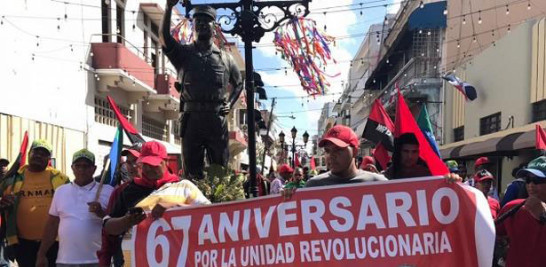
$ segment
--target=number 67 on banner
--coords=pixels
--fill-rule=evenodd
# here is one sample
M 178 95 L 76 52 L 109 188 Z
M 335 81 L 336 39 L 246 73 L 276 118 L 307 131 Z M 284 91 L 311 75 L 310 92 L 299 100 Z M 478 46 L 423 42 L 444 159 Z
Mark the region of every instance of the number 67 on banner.
M 146 236 L 146 240 L 135 240 L 134 247 L 132 252 L 134 261 L 136 251 L 146 251 L 146 262 L 133 262 L 132 266 L 156 266 L 160 267 L 177 266 L 185 266 L 188 254 L 189 240 L 189 229 L 191 225 L 191 216 L 179 216 L 170 218 L 170 224 L 164 217 L 154 221 L 148 220 L 143 221 L 137 228 L 149 228 Z M 170 248 L 171 246 L 175 248 L 180 246 L 180 251 L 176 260 L 176 265 L 169 264 L 172 255 L 174 259 L 175 254 L 170 254 Z M 182 230 L 182 234 L 181 239 L 179 234 L 165 234 L 170 231 L 179 231 Z M 161 247 L 161 252 L 159 255 L 157 247 Z M 138 246 L 146 246 L 141 249 L 137 249 Z M 139 236 L 135 232 L 135 239 Z

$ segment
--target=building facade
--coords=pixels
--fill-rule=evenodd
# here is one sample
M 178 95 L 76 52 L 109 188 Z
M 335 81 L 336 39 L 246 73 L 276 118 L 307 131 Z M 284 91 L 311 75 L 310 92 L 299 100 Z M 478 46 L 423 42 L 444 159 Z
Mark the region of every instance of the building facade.
M 488 156 L 493 164 L 492 171 L 499 180 L 501 193 L 512 180 L 512 170 L 521 164 L 526 163 L 541 153 L 535 149 L 535 124 L 546 127 L 546 103 L 544 78 L 546 74 L 544 67 L 545 58 L 544 35 L 545 18 L 529 20 L 517 26 L 508 34 L 497 40 L 495 46 L 491 46 L 455 70 L 457 76 L 475 86 L 478 92 L 478 98 L 473 101 L 466 101 L 460 93 L 451 87 L 446 96 L 446 118 L 445 145 L 441 147 L 442 158 L 455 159 L 466 164 L 468 169 L 472 171 L 475 159 L 481 156 Z
M 0 75 L 5 82 L 0 100 L 0 156 L 15 160 L 24 132 L 28 130 L 31 141 L 37 138 L 45 138 L 54 144 L 53 164 L 62 171 L 71 174 L 70 163 L 72 153 L 84 147 L 96 153 L 100 172 L 104 156 L 108 155 L 118 122 L 105 97 L 111 96 L 131 123 L 139 130 L 146 140 L 156 140 L 162 142 L 167 148 L 171 168 L 177 169 L 181 162 L 181 153 L 178 118 L 180 110 L 179 94 L 174 86 L 178 74 L 162 52 L 159 43 L 158 31 L 166 2 L 157 0 L 136 1 L 124 0 L 109 0 L 90 3 L 55 1 L 26 1 L 0 4 L 3 11 L 0 33 L 6 38 L 0 45 L 0 56 L 5 64 L 0 64 Z M 237 107 L 229 114 L 230 150 L 233 162 L 246 148 L 246 135 L 239 126 L 240 109 L 247 108 L 239 102 Z M 244 62 L 235 43 L 225 43 L 224 47 L 233 57 L 244 73 Z M 173 10 L 172 27 L 184 19 L 177 10 Z M 131 145 L 126 139 L 124 145 Z

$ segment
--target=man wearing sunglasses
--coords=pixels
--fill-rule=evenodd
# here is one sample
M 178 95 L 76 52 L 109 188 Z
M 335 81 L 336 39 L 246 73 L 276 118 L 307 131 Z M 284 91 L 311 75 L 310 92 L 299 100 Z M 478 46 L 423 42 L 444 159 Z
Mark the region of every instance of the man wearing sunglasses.
M 529 196 L 527 199 L 517 199 L 506 204 L 501 210 L 499 218 L 504 217 L 503 220 L 496 223 L 498 237 L 508 239 L 509 248 L 506 259 L 506 267 L 520 266 L 522 267 L 543 266 L 546 262 L 546 226 L 546 157 L 542 156 L 535 159 L 529 163 L 527 168 L 521 170 L 517 173 L 517 177 L 525 180 L 527 189 Z M 502 216 L 506 213 L 508 216 Z

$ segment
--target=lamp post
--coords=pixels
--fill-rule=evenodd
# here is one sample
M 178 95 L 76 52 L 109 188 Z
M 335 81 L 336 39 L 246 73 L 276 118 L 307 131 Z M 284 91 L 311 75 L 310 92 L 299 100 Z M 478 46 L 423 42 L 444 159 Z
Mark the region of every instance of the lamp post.
M 292 162 L 292 168 L 295 168 L 295 151 L 296 153 L 295 139 L 297 134 L 297 130 L 294 125 L 293 128 L 291 130 L 291 135 L 293 140 L 292 145 L 292 159 L 291 164 Z
M 303 135 L 302 134 L 304 144 L 306 148 L 306 145 L 309 139 L 309 135 L 306 130 Z
M 257 197 L 258 190 L 256 184 L 256 138 L 255 133 L 254 96 L 255 92 L 254 83 L 254 75 L 252 57 L 252 42 L 259 42 L 266 32 L 274 31 L 284 20 L 298 16 L 305 16 L 309 14 L 309 3 L 312 0 L 266 1 L 240 0 L 239 2 L 217 3 L 210 3 L 193 5 L 190 0 L 182 0 L 182 4 L 185 8 L 186 17 L 189 17 L 191 9 L 200 6 L 210 6 L 216 9 L 224 9 L 230 13 L 219 16 L 218 20 L 222 29 L 222 32 L 240 36 L 244 42 L 245 58 L 245 82 L 247 102 L 248 136 L 249 171 L 250 179 L 250 190 L 253 197 Z M 281 12 L 282 16 L 277 17 Z

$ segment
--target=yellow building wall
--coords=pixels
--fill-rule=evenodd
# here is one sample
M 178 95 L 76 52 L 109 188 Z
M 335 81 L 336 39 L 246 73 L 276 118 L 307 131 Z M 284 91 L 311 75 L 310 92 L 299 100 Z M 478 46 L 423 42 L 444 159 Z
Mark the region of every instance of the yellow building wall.
M 29 136 L 29 148 L 33 140 L 38 139 L 46 139 L 52 144 L 53 148 L 52 158 L 54 159 L 56 168 L 72 177 L 72 172 L 70 168 L 71 163 L 70 160 L 73 153 L 78 150 L 85 147 L 84 139 L 85 137 L 83 132 L 73 130 L 45 123 L 10 115 L 0 114 L 0 158 L 6 158 L 12 162 L 16 159 L 26 130 Z

